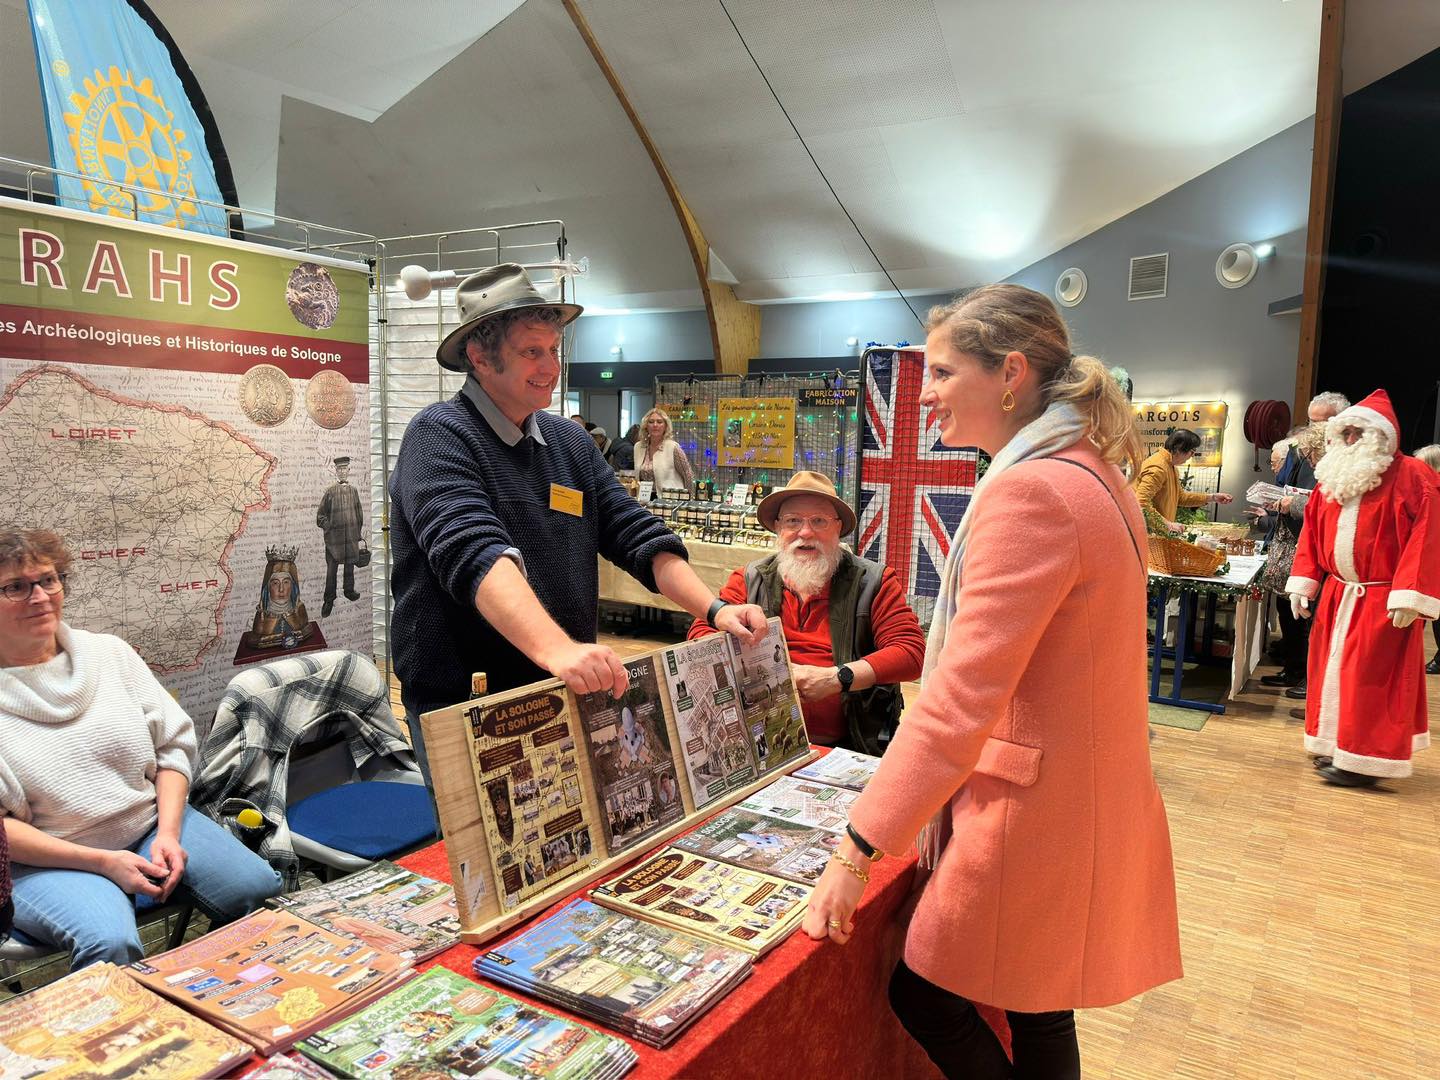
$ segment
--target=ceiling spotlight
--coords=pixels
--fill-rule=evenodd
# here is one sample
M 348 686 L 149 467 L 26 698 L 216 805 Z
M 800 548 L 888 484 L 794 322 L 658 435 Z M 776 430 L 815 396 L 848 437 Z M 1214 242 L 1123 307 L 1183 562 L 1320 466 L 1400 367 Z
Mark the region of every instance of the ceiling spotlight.
M 1247 243 L 1235 243 L 1224 249 L 1217 260 L 1215 267 L 1215 275 L 1218 283 L 1223 287 L 1229 289 L 1237 289 L 1249 283 L 1257 273 L 1259 258 L 1256 248 Z
M 1054 294 L 1061 305 L 1070 308 L 1077 306 L 1084 298 L 1088 290 L 1088 280 L 1083 270 L 1074 267 L 1064 270 L 1057 280 Z
M 623 348 L 619 345 L 614 345 L 609 349 L 610 355 L 619 358 L 623 353 Z
M 1269 257 L 1274 254 L 1275 248 L 1273 244 L 1269 242 L 1262 242 L 1254 246 L 1254 251 L 1257 258 L 1264 259 Z
M 859 343 L 858 337 L 852 336 L 846 339 L 846 345 L 850 347 L 856 347 Z

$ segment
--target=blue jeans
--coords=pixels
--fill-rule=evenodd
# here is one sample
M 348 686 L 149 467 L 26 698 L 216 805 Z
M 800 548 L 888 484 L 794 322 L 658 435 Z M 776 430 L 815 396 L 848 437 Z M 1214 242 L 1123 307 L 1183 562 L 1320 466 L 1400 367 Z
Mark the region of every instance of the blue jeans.
M 405 715 L 405 721 L 411 737 L 411 742 L 416 762 L 422 774 L 426 787 L 431 791 L 433 800 L 433 786 L 419 713 L 407 709 Z
M 102 960 L 122 965 L 141 959 L 143 955 L 135 915 L 158 905 L 147 897 L 129 895 L 103 875 L 80 870 L 33 867 L 16 863 L 12 868 L 15 929 L 32 942 L 51 944 L 69 951 L 74 971 Z M 215 923 L 226 922 L 250 912 L 281 891 L 282 879 L 264 860 L 247 848 L 225 828 L 187 804 L 182 820 L 180 842 L 188 857 L 185 870 L 171 900 L 188 895 Z M 128 849 L 148 857 L 157 832 L 153 830 Z

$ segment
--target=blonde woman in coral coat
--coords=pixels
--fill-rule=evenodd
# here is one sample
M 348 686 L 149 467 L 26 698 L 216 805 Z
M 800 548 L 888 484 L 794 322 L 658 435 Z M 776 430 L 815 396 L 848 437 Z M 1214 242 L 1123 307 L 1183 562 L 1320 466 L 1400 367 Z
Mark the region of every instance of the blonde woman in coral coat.
M 952 545 L 927 649 L 923 686 L 870 784 L 851 811 L 850 831 L 818 883 L 804 923 L 808 934 L 840 943 L 879 928 L 853 922 L 871 858 L 904 851 L 922 832 L 934 869 L 924 884 L 889 991 L 901 1022 L 947 1076 L 1080 1078 L 1073 1009 L 1115 1004 L 1182 975 L 1168 822 L 1148 756 L 1145 669 L 1145 529 L 1138 505 L 1117 465 L 1139 457 L 1128 402 L 1097 359 L 1072 356 L 1065 325 L 1048 297 L 1017 285 L 989 285 L 929 314 L 923 406 L 936 411 L 946 446 L 979 446 L 994 457 Z M 1010 1017 L 1014 1065 L 971 1002 L 1004 1008 Z

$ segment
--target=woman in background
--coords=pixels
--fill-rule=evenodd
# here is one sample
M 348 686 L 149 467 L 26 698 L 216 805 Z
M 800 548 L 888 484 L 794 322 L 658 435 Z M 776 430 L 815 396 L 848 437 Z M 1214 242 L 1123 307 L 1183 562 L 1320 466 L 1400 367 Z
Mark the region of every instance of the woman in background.
M 673 438 L 671 421 L 663 410 L 656 408 L 646 414 L 641 424 L 641 441 L 636 450 L 636 465 L 639 481 L 653 480 L 655 495 L 665 490 L 683 490 L 690 496 L 694 477 L 689 462 L 683 450 Z
M 1440 473 L 1440 444 L 1430 444 L 1415 451 L 1414 456 Z M 1432 636 L 1436 644 L 1437 650 L 1435 654 L 1426 666 L 1426 673 L 1432 675 L 1440 675 L 1440 620 L 1431 620 Z
M 1194 493 L 1183 490 L 1177 470 L 1194 457 L 1201 444 L 1200 436 L 1190 429 L 1177 429 L 1168 436 L 1163 446 L 1141 464 L 1134 480 L 1134 491 L 1142 509 L 1153 509 L 1163 520 L 1172 533 L 1181 533 L 1184 527 L 1176 521 L 1179 507 L 1197 507 L 1215 503 L 1228 505 L 1234 498 L 1226 493 Z
M 1072 356 L 1067 329 L 1049 298 L 1019 285 L 988 285 L 929 314 L 923 408 L 934 410 L 946 446 L 977 446 L 993 457 L 950 546 L 927 648 L 922 687 L 868 786 L 851 808 L 850 825 L 813 892 L 803 926 L 810 936 L 844 944 L 856 930 L 854 914 L 868 880 L 867 861 L 904 850 L 930 821 L 921 856 L 932 868 L 908 928 L 904 957 L 890 981 L 890 1001 L 902 1024 L 948 1077 L 1080 1079 L 1073 1009 L 1113 1005 L 1181 975 L 1173 867 L 1165 810 L 1151 770 L 1147 738 L 1145 530 L 1142 515 L 1117 465 L 1140 456 L 1130 405 L 1098 359 Z M 1014 1066 L 972 1002 L 1006 1009 L 1012 1034 Z
M 197 740 L 192 722 L 132 648 L 118 637 L 76 630 L 61 621 L 70 556 L 59 534 L 45 530 L 0 529 L 0 815 L 12 858 L 14 926 L 27 939 L 68 949 L 75 969 L 103 960 L 121 965 L 142 959 L 135 909 L 164 902 L 181 886 L 217 924 L 247 913 L 281 890 L 280 877 L 224 828 L 186 804 Z
M 1272 447 L 1272 469 L 1281 485 L 1307 489 L 1307 493 L 1288 494 L 1266 510 L 1246 510 L 1267 533 L 1267 557 L 1258 583 L 1279 598 L 1277 609 L 1281 631 L 1282 672 L 1261 677 L 1262 685 L 1286 688 L 1287 697 L 1301 699 L 1305 698 L 1310 620 L 1294 618 L 1284 586 L 1289 577 L 1309 495 L 1315 484 L 1314 469 L 1325 449 L 1324 424 L 1310 424 L 1295 428 L 1289 437 Z

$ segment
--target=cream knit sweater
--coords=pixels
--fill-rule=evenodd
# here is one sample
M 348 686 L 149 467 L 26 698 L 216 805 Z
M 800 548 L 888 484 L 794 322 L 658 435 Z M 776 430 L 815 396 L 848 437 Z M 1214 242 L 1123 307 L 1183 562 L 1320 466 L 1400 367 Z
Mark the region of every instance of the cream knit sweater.
M 193 723 L 128 644 L 118 637 L 73 629 L 61 623 L 57 635 L 62 652 L 44 664 L 0 669 L 0 811 L 52 836 L 87 846 L 116 850 L 135 844 L 155 825 L 157 815 L 154 779 L 158 768 L 170 769 L 190 777 L 197 744 Z

